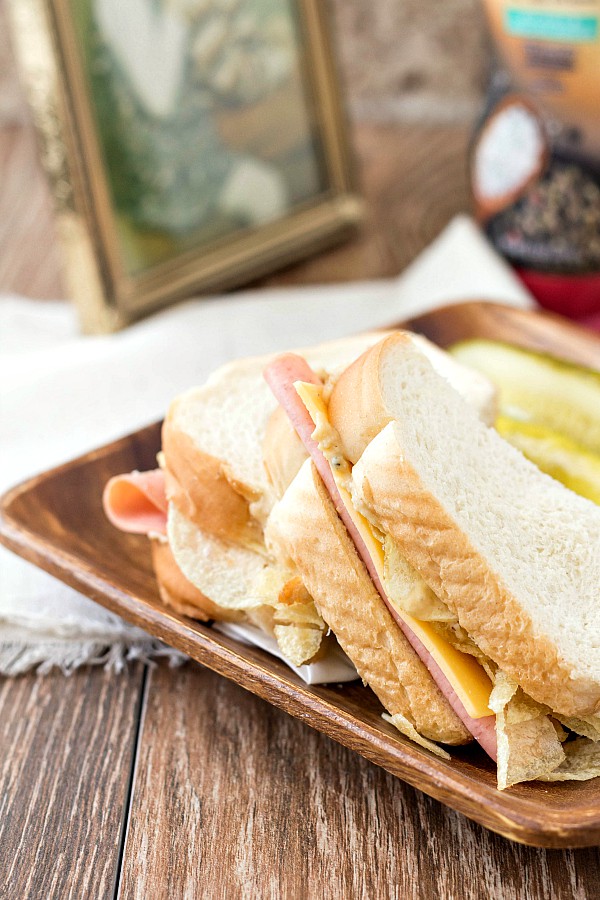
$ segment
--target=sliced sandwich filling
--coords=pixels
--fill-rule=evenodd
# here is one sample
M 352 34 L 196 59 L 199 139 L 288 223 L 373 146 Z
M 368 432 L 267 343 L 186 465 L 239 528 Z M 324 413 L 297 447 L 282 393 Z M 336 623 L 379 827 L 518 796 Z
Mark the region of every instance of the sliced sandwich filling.
M 329 420 L 323 385 L 304 360 L 287 354 L 266 369 L 265 376 L 317 467 L 333 503 L 369 573 L 378 592 L 399 626 L 426 665 L 433 679 L 470 732 L 492 758 L 498 760 L 498 785 L 502 788 L 521 781 L 539 778 L 551 780 L 591 777 L 600 772 L 600 754 L 591 754 L 586 742 L 576 741 L 563 745 L 567 735 L 550 709 L 527 696 L 516 682 L 498 668 L 459 623 L 458 618 L 428 586 L 406 560 L 393 540 L 363 514 L 370 511 L 360 504 L 360 512 L 352 497 L 352 465 L 344 455 L 339 436 Z M 566 726 L 594 741 L 600 738 L 600 717 L 594 715 L 581 720 L 561 718 Z M 399 716 L 387 717 L 405 734 L 415 739 L 414 728 Z
M 481 719 L 491 714 L 488 704 L 492 686 L 489 676 L 473 655 L 458 650 L 430 625 L 429 617 L 453 619 L 449 610 L 426 586 L 415 571 L 410 568 L 393 543 L 356 508 L 350 492 L 351 467 L 342 455 L 339 442 L 329 421 L 321 387 L 304 382 L 295 382 L 294 387 L 315 426 L 311 439 L 317 443 L 317 452 L 322 453 L 329 465 L 343 509 L 342 520 L 350 520 L 355 542 L 363 542 L 359 551 L 384 601 L 402 621 L 410 632 L 433 658 L 459 699 L 468 715 L 473 719 Z M 405 566 L 404 576 L 412 581 L 412 590 L 398 590 L 399 568 Z M 411 600 L 419 606 L 420 617 L 412 615 L 406 606 Z
M 326 652 L 330 642 L 326 638 L 327 627 L 316 609 L 312 599 L 295 573 L 266 563 L 264 545 L 261 554 L 229 544 L 202 532 L 197 522 L 187 515 L 191 502 L 181 485 L 160 468 L 152 471 L 127 473 L 110 479 L 105 488 L 103 500 L 105 512 L 113 525 L 124 532 L 147 535 L 151 542 L 152 560 L 162 601 L 180 613 L 205 621 L 213 619 L 237 623 L 245 621 L 258 626 L 275 638 L 283 655 L 295 666 L 305 665 Z M 176 535 L 176 540 L 168 541 L 168 531 Z M 178 547 L 177 556 L 172 551 L 173 543 Z M 169 498 L 168 483 L 173 493 Z
M 429 671 L 433 679 L 467 729 L 492 758 L 496 760 L 495 718 L 488 706 L 492 685 L 487 674 L 474 657 L 457 650 L 424 622 L 415 619 L 391 603 L 384 586 L 384 558 L 382 544 L 371 524 L 355 508 L 347 486 L 351 468 L 347 460 L 341 455 L 334 431 L 328 421 L 322 382 L 301 357 L 288 354 L 279 358 L 265 370 L 265 377 L 311 456 L 335 507 L 368 571 L 377 590 L 398 625 Z

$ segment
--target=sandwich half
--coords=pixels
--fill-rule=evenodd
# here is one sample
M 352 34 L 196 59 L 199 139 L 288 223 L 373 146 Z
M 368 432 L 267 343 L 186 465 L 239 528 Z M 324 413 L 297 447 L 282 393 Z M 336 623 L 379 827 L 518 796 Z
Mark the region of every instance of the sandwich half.
M 105 507 L 112 522 L 124 530 L 149 534 L 159 588 L 164 602 L 183 613 L 204 619 L 254 623 L 275 637 L 286 659 L 298 666 L 325 652 L 332 639 L 326 635 L 328 629 L 297 574 L 280 565 L 270 556 L 264 541 L 264 527 L 276 499 L 283 494 L 308 454 L 263 379 L 263 368 L 273 360 L 272 356 L 241 360 L 219 368 L 203 385 L 175 398 L 164 421 L 159 470 L 147 473 L 129 473 L 111 480 L 105 491 Z M 331 389 L 342 372 L 368 348 L 381 340 L 387 332 L 373 332 L 298 351 L 319 373 Z M 439 370 L 487 416 L 493 414 L 495 392 L 488 380 L 458 364 L 425 339 L 415 338 L 432 358 Z
M 288 355 L 271 364 L 265 375 L 312 456 L 315 468 L 304 467 L 272 514 L 268 532 L 274 545 L 291 557 L 324 618 L 402 730 L 408 731 L 386 697 L 385 668 L 371 662 L 386 644 L 392 627 L 404 634 L 464 727 L 498 763 L 499 787 L 534 778 L 585 778 L 600 774 L 600 509 L 545 475 L 499 437 L 437 372 L 408 335 L 388 336 L 346 370 L 330 392 L 302 362 Z M 335 515 L 340 526 L 375 588 L 374 600 L 390 614 L 385 628 L 349 628 L 357 614 L 337 561 L 324 573 L 333 554 L 327 540 L 311 533 L 295 509 L 307 509 L 322 522 Z M 410 724 L 428 738 L 413 716 Z

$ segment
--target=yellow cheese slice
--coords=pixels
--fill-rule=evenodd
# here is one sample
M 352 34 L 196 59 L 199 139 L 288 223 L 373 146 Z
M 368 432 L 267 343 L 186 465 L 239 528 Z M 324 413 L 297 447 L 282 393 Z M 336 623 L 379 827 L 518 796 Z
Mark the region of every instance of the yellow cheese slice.
M 396 611 L 430 653 L 456 693 L 469 715 L 475 719 L 493 714 L 488 705 L 492 684 L 487 674 L 476 658 L 457 649 L 437 633 L 430 623 L 416 619 L 394 604 Z M 343 504 L 362 538 L 371 557 L 380 580 L 384 585 L 384 557 L 382 543 L 377 537 L 375 530 L 365 517 L 355 509 L 351 496 L 343 483 L 343 478 L 335 466 L 330 467 Z M 321 387 L 299 381 L 293 385 L 321 434 L 329 425 L 327 408 L 323 398 Z

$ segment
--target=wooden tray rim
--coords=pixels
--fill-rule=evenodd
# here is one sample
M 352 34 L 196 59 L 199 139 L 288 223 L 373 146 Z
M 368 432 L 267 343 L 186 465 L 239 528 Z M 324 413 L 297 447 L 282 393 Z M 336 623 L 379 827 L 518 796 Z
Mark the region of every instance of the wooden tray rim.
M 357 723 L 353 715 L 319 693 L 319 686 L 306 686 L 280 662 L 266 653 L 242 644 L 167 608 L 158 609 L 133 592 L 125 591 L 101 577 L 81 559 L 22 524 L 10 511 L 15 501 L 47 480 L 60 478 L 63 473 L 77 466 L 86 466 L 98 459 L 116 452 L 155 430 L 159 423 L 154 423 L 19 483 L 0 497 L 0 542 L 14 552 L 122 617 L 260 697 L 300 719 L 415 787 L 504 837 L 531 846 L 554 848 L 588 847 L 600 845 L 600 780 L 597 804 L 576 806 L 567 811 L 545 807 L 540 801 L 554 786 L 540 789 L 540 798 L 515 797 L 510 791 L 501 792 L 460 772 L 400 735 L 393 737 L 365 722 Z

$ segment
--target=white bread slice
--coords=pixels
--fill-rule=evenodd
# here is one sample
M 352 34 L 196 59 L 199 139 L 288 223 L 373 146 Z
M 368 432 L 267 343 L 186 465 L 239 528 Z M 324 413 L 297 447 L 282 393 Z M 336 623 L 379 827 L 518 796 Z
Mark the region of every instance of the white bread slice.
M 359 674 L 371 687 L 389 713 L 405 716 L 422 735 L 433 740 L 453 744 L 464 743 L 472 739 L 433 681 L 429 673 L 392 618 L 376 590 L 311 461 L 306 460 L 285 494 L 273 509 L 265 531 L 267 543 L 274 552 L 279 552 L 284 563 L 290 558 L 296 566 L 319 611 L 356 667 Z
M 205 472 L 201 484 L 197 484 L 194 496 L 195 521 L 203 521 L 205 531 L 217 537 L 255 549 L 252 518 L 263 524 L 277 496 L 263 466 L 262 444 L 270 417 L 277 408 L 277 403 L 262 374 L 266 365 L 276 354 L 245 359 L 230 363 L 216 370 L 203 386 L 194 388 L 177 398 L 170 407 L 163 428 L 163 445 L 166 467 L 176 479 L 183 466 L 171 466 L 173 446 L 185 442 L 186 446 L 180 456 L 189 455 L 189 447 L 194 448 L 194 468 Z M 373 332 L 326 343 L 298 351 L 317 370 L 335 375 L 344 369 L 366 349 L 381 339 L 385 332 Z
M 391 535 L 406 558 L 436 594 L 449 606 L 476 644 L 533 698 L 565 716 L 586 716 L 600 711 L 600 508 L 544 474 L 477 417 L 476 413 L 434 370 L 409 341 L 398 342 L 383 374 L 388 394 L 393 397 L 394 419 L 369 445 L 353 469 L 353 494 L 358 507 L 382 530 Z
M 310 596 L 296 573 L 275 564 L 269 566 L 264 556 L 215 538 L 202 532 L 171 504 L 168 519 L 168 535 L 173 557 L 174 573 L 157 567 L 161 595 L 168 605 L 195 618 L 232 622 L 245 622 L 259 627 L 275 639 L 284 658 L 293 665 L 300 666 L 327 655 L 332 642 L 324 639 L 327 627 L 318 613 Z
M 184 491 L 194 495 L 187 508 L 177 503 L 193 521 L 215 537 L 257 550 L 260 542 L 260 531 L 282 487 L 278 482 L 274 488 L 263 462 L 263 441 L 277 404 L 262 375 L 265 366 L 275 355 L 239 360 L 218 369 L 203 386 L 192 389 L 176 399 L 169 410 L 163 429 L 163 444 L 166 468 Z M 334 383 L 349 365 L 368 349 L 394 332 L 370 332 L 298 351 L 319 374 L 327 375 L 330 383 Z M 411 335 L 411 339 L 424 347 L 435 365 L 480 409 L 488 410 L 494 398 L 494 389 L 484 377 L 463 366 L 423 338 Z M 302 450 L 294 455 L 295 463 L 294 474 L 303 457 Z M 286 463 L 280 474 L 289 478 L 290 467 Z M 351 408 L 358 400 L 351 394 L 346 405 Z M 273 459 L 273 467 L 280 468 Z M 193 466 L 188 465 L 193 455 Z
M 355 463 L 371 440 L 396 416 L 395 404 L 398 390 L 394 380 L 394 359 L 397 345 L 405 343 L 407 332 L 395 332 L 367 351 L 345 370 L 334 386 L 329 402 L 328 411 L 330 422 L 340 436 L 343 453 L 351 463 Z M 488 379 L 462 365 L 457 365 L 454 359 L 422 336 L 409 334 L 410 340 L 427 358 L 436 371 L 472 405 L 477 409 L 483 421 L 492 424 L 496 414 L 496 389 Z

